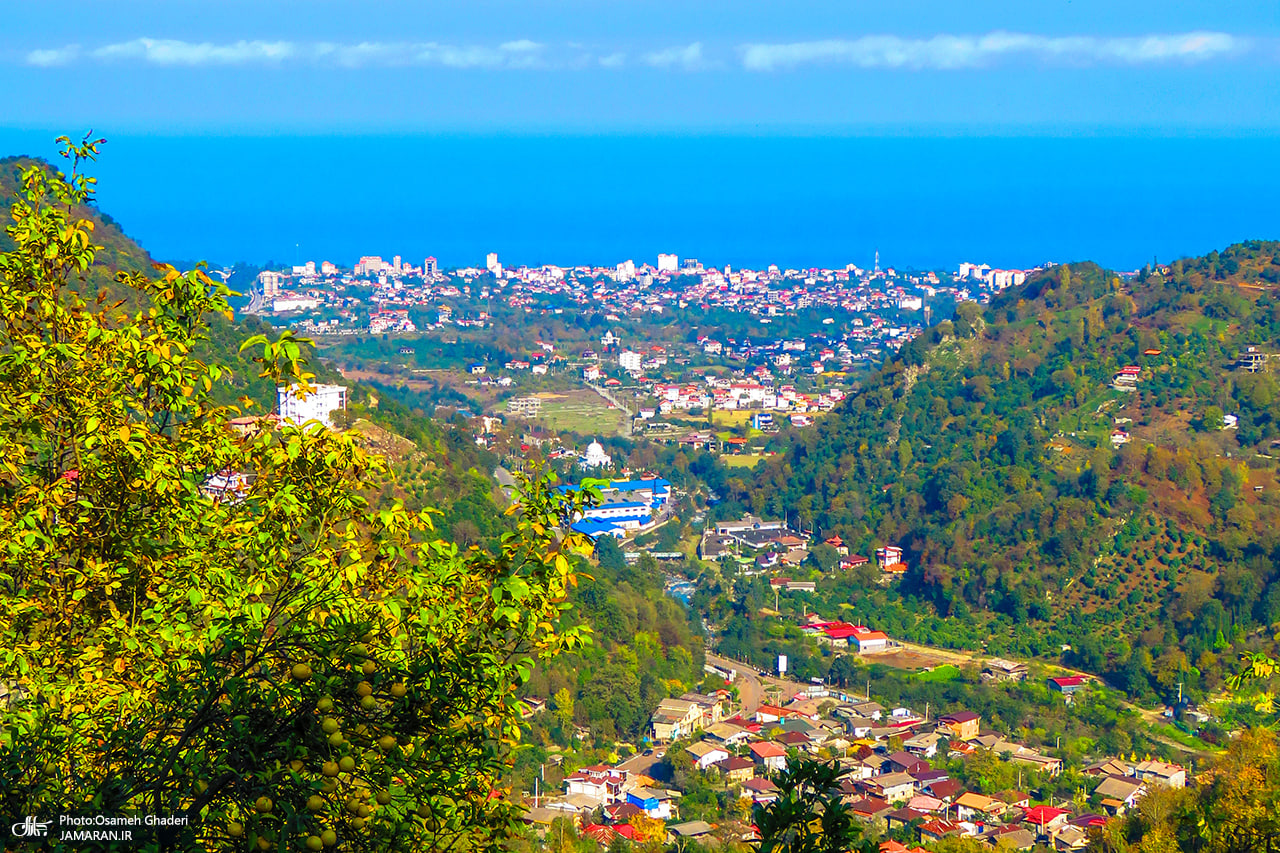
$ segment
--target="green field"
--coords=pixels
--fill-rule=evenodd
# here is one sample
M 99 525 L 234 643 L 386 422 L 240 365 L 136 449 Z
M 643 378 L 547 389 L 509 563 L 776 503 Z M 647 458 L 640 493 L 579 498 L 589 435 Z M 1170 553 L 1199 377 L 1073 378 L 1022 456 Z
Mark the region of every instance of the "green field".
M 584 436 L 609 436 L 621 433 L 624 428 L 624 413 L 618 409 L 610 409 L 605 401 L 593 392 L 575 393 L 545 397 L 537 421 L 554 430 L 572 431 Z
M 914 676 L 916 680 L 927 682 L 947 682 L 953 680 L 961 675 L 961 671 L 955 666 L 951 664 L 943 664 L 933 668 L 932 670 L 919 672 Z
M 733 468 L 752 468 L 763 459 L 763 454 L 742 454 L 740 455 L 725 455 L 721 457 L 721 461 L 728 467 Z

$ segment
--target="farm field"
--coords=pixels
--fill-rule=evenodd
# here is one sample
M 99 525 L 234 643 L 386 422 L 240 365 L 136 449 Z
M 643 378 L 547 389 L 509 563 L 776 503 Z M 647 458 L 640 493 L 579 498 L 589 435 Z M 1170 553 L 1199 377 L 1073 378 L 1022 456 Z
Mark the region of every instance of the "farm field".
M 541 413 L 535 420 L 553 430 L 568 430 L 584 436 L 607 436 L 623 433 L 625 429 L 625 416 L 621 409 L 612 408 L 596 393 L 586 390 L 575 390 L 562 393 L 546 392 L 536 394 L 542 401 Z
M 747 454 L 727 455 L 721 456 L 721 460 L 728 468 L 753 468 L 764 458 L 763 454 Z

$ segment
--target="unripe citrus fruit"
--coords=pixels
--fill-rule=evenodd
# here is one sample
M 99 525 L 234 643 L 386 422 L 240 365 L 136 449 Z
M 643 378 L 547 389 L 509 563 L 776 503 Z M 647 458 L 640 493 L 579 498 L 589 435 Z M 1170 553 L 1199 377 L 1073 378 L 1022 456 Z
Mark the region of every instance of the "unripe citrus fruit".
M 244 831 L 243 825 L 235 821 L 233 821 L 228 824 L 227 829 L 229 835 L 234 838 L 238 838 L 242 836 Z
M 340 730 L 340 724 L 338 720 L 332 717 L 325 717 L 322 721 L 322 731 L 329 735 L 337 732 Z
M 396 739 L 390 735 L 386 735 L 378 740 L 378 745 L 381 750 L 389 752 L 396 746 Z
M 354 771 L 356 764 L 354 758 L 350 756 L 343 756 L 338 763 L 341 770 L 348 773 Z
M 319 812 L 325 807 L 325 799 L 318 795 L 311 795 L 307 801 L 307 808 L 313 812 Z
M 328 736 L 328 743 L 334 747 L 340 747 L 344 742 L 343 735 L 339 732 L 334 732 Z
M 257 846 L 260 850 L 265 851 L 271 850 L 272 842 L 264 837 L 259 837 L 257 840 Z
M 362 665 L 362 671 L 367 675 L 373 674 L 377 669 L 377 664 L 372 660 L 366 659 Z
M 377 707 L 377 701 L 373 696 L 370 695 L 362 697 L 361 701 L 361 707 L 366 710 L 371 711 Z
M 390 803 L 391 796 L 388 790 L 379 790 L 375 798 L 380 805 L 386 805 Z
M 407 692 L 407 688 L 405 684 L 401 682 L 396 682 L 391 685 L 390 691 L 393 697 L 398 698 L 403 698 Z
M 365 697 L 372 694 L 372 685 L 367 681 L 362 681 L 357 686 L 356 691 L 358 696 Z
M 337 840 L 336 831 L 329 829 L 331 830 L 325 830 L 321 835 L 321 839 L 324 846 L 334 846 Z
M 263 814 L 270 813 L 273 808 L 273 802 L 268 796 L 262 796 L 255 801 L 255 808 L 258 812 Z
M 357 830 L 363 829 L 366 823 L 365 819 L 360 817 L 355 817 L 351 822 L 352 827 Z
M 333 701 L 328 697 L 323 697 L 317 703 L 317 709 L 322 712 L 328 712 L 332 710 L 333 706 Z
M 358 807 L 358 813 L 359 817 L 363 818 L 367 818 L 371 814 L 371 810 L 368 805 L 360 804 Z
M 315 835 L 311 835 L 306 838 L 305 844 L 308 849 L 314 851 L 318 851 L 322 849 L 323 845 L 321 838 Z
M 337 775 L 340 769 L 338 763 L 333 761 L 323 763 L 321 771 L 324 776 L 329 777 L 333 777 Z
M 310 666 L 304 663 L 300 663 L 294 665 L 291 669 L 291 677 L 295 680 L 302 682 L 309 680 L 313 674 Z

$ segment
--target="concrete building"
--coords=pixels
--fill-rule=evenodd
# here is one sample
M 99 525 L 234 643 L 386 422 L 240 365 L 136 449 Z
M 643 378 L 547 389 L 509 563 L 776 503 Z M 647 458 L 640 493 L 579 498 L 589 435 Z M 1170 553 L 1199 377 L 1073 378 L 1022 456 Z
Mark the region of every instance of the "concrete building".
M 278 387 L 278 411 L 281 418 L 299 426 L 314 420 L 331 427 L 333 423 L 331 417 L 333 412 L 346 409 L 348 388 L 344 386 L 320 384 L 311 386 L 311 392 L 303 395 L 297 385 L 284 386 Z
M 658 262 L 657 269 L 659 273 L 675 273 L 678 269 L 678 257 L 674 254 L 664 254 L 660 253 L 658 256 Z

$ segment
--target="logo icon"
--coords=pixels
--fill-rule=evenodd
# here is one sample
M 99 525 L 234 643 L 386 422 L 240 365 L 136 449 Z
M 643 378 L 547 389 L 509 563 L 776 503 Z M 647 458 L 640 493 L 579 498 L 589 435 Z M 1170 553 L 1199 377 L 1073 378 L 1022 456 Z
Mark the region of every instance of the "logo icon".
M 14 836 L 19 837 L 43 837 L 47 836 L 49 827 L 51 822 L 38 822 L 34 816 L 27 816 L 23 822 L 11 825 L 11 831 Z

